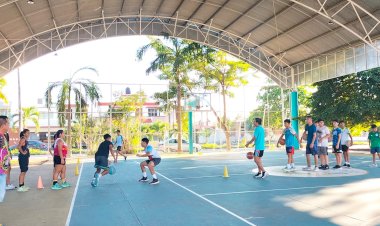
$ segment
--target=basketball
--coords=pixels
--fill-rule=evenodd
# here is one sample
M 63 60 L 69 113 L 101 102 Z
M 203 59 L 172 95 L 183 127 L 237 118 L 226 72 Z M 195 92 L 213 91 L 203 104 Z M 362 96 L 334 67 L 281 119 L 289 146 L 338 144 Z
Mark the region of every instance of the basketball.
M 109 174 L 112 175 L 116 173 L 116 168 L 112 165 L 110 165 L 109 168 Z
M 280 139 L 279 142 L 280 145 L 285 145 L 285 139 Z
M 247 159 L 253 159 L 254 157 L 254 153 L 252 152 L 248 152 L 246 155 Z

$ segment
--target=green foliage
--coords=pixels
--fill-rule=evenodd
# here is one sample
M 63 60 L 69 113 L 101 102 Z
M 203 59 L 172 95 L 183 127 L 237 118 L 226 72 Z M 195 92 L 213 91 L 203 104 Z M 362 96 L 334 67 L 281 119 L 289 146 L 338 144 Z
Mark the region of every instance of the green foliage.
M 35 149 L 31 148 L 33 149 L 29 149 L 30 154 L 33 155 L 45 155 L 50 153 L 48 151 L 44 151 L 39 149 Z M 15 150 L 14 148 L 11 152 L 12 155 L 15 156 L 19 154 L 19 152 L 17 148 Z
M 220 145 L 212 143 L 205 143 L 207 144 L 202 144 L 201 147 L 203 149 L 216 149 L 220 148 Z
M 270 127 L 275 128 L 281 128 L 283 125 L 282 119 L 281 92 L 281 88 L 276 86 L 269 86 L 261 88 L 257 99 L 258 105 L 256 109 L 251 112 L 247 120 L 247 129 L 252 131 L 253 127 L 253 119 L 258 117 L 264 119 L 263 124 L 264 126 L 268 125 L 268 109 L 269 111 L 269 122 Z M 300 118 L 306 115 L 310 110 L 310 101 L 313 89 L 310 85 L 305 87 L 298 87 L 299 107 L 299 114 Z M 288 109 L 287 112 L 290 112 L 290 90 L 283 90 L 284 102 L 284 106 L 285 110 Z
M 351 126 L 357 124 L 361 124 L 365 127 L 369 126 L 372 122 L 380 121 L 380 114 L 377 113 L 380 108 L 380 68 L 374 69 L 329 80 L 316 83 L 314 84 L 318 89 L 313 95 L 311 105 L 313 114 L 317 117 L 320 117 L 327 121 L 337 118 L 338 119 L 342 119 L 346 121 L 347 126 Z
M 22 128 L 27 128 L 27 121 L 32 121 L 34 124 L 36 128 L 36 132 L 40 131 L 39 130 L 39 119 L 40 113 L 38 109 L 34 106 L 30 106 L 32 107 L 26 107 L 22 108 Z M 15 114 L 10 117 L 14 118 L 18 118 L 17 119 L 13 121 L 13 123 L 12 127 L 15 127 L 19 122 L 20 118 L 19 114 Z

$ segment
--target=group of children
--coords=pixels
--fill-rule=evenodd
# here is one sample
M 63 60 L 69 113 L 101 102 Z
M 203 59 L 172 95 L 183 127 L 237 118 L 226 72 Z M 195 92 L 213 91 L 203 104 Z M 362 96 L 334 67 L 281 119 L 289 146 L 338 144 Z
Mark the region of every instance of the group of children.
M 306 116 L 306 123 L 304 131 L 300 140 L 297 133 L 291 126 L 291 121 L 288 119 L 284 120 L 284 125 L 285 127 L 277 143 L 278 148 L 283 139 L 283 145 L 285 145 L 285 150 L 288 157 L 287 163 L 284 169 L 285 172 L 295 171 L 294 152 L 297 142 L 302 148 L 302 140 L 306 140 L 306 158 L 307 166 L 302 169 L 307 171 L 329 170 L 328 150 L 329 142 L 332 141 L 332 152 L 335 156 L 336 160 L 336 164 L 332 169 L 340 169 L 343 167 L 351 168 L 349 150 L 353 143 L 353 139 L 348 128 L 346 128 L 344 121 L 333 120 L 332 123 L 333 128 L 331 132 L 325 124 L 323 119 L 319 119 L 314 123 L 311 116 Z M 265 131 L 261 124 L 261 118 L 255 118 L 253 122 L 255 129 L 252 139 L 246 143 L 246 148 L 255 141 L 254 150 L 254 160 L 259 170 L 255 176 L 257 178 L 265 178 L 268 174 L 263 167 L 262 158 L 264 154 L 265 145 Z M 372 155 L 372 163 L 369 167 L 377 167 L 376 160 L 376 153 L 380 160 L 380 134 L 378 131 L 377 126 L 373 124 L 371 127 L 371 131 L 368 136 L 370 151 Z M 311 167 L 311 162 L 310 155 L 312 155 L 314 162 L 314 168 Z M 345 163 L 342 165 L 342 153 Z
M 276 145 L 279 146 L 281 140 L 285 135 L 285 147 L 288 158 L 288 162 L 284 170 L 287 171 L 294 171 L 295 169 L 293 154 L 294 156 L 295 139 L 301 146 L 302 140 L 306 140 L 306 158 L 307 166 L 302 170 L 309 171 L 329 170 L 328 150 L 329 142 L 332 141 L 332 152 L 335 156 L 336 160 L 336 164 L 332 169 L 339 169 L 343 167 L 351 168 L 350 162 L 349 149 L 353 143 L 353 139 L 348 128 L 346 128 L 344 121 L 332 120 L 332 126 L 333 128 L 331 132 L 325 124 L 323 119 L 318 119 L 314 124 L 311 116 L 307 116 L 305 128 L 301 139 L 299 139 L 295 131 L 291 126 L 291 123 L 289 119 L 284 120 L 284 124 L 285 128 Z M 373 167 L 377 167 L 376 160 L 376 155 L 377 153 L 380 159 L 380 135 L 377 131 L 377 125 L 371 125 L 371 131 L 368 137 L 371 153 L 373 157 L 373 163 L 369 166 Z M 311 162 L 310 155 L 312 155 L 314 159 L 314 170 L 311 166 Z M 345 162 L 344 165 L 342 159 L 342 153 Z M 319 161 L 321 165 L 317 165 Z

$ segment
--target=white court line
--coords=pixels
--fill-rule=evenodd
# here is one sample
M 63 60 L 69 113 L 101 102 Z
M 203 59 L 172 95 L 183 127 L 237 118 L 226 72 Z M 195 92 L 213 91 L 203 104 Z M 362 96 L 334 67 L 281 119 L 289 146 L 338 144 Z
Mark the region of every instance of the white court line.
M 240 216 L 219 205 L 208 199 L 195 192 L 184 186 L 172 180 L 160 173 L 156 172 L 159 175 L 167 180 L 180 187 L 198 197 L 203 200 L 220 209 L 227 213 L 244 222 L 252 226 L 256 226 L 256 225 L 252 223 Z
M 80 171 L 79 175 L 75 189 L 74 194 L 72 199 L 70 209 L 67 217 L 66 224 L 64 225 L 69 226 L 70 224 L 71 218 L 74 205 L 76 198 L 77 193 L 79 184 L 80 182 L 81 177 L 83 168 L 83 162 L 82 162 Z
M 265 192 L 280 191 L 297 190 L 308 189 L 321 188 L 325 188 L 341 186 L 342 185 L 331 185 L 327 186 L 322 186 L 308 187 L 304 187 L 288 188 L 278 189 L 260 190 L 246 191 L 232 192 L 218 193 L 204 194 L 201 196 L 209 196 L 226 195 L 239 194 L 254 193 Z
M 211 178 L 218 177 L 223 177 L 223 175 L 219 175 L 217 176 L 211 175 L 213 176 L 207 176 L 191 177 L 187 177 L 171 178 L 174 180 L 178 180 L 193 179 Z M 231 176 L 248 175 L 252 175 L 252 173 L 242 173 L 238 174 L 228 174 Z

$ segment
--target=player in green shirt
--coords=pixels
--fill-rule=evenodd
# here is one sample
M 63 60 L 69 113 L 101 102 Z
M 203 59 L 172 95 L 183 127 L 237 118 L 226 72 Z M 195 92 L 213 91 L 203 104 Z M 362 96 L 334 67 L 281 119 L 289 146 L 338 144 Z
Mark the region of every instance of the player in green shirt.
M 380 160 L 380 133 L 379 133 L 376 125 L 374 124 L 372 125 L 371 126 L 371 131 L 368 136 L 369 143 L 370 147 L 370 151 L 373 157 L 373 161 L 370 167 L 377 167 L 376 160 L 376 152 Z

